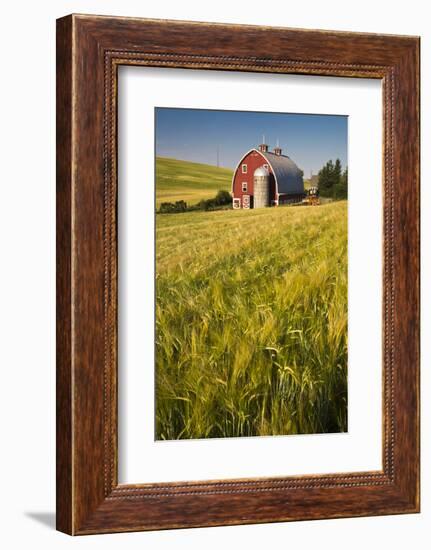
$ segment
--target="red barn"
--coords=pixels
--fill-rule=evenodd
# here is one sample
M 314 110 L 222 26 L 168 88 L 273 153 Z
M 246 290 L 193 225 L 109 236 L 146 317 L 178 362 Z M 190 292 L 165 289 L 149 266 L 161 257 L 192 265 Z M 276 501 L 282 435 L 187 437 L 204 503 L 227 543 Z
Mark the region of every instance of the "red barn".
M 303 173 L 289 157 L 282 154 L 281 148 L 277 146 L 272 153 L 268 151 L 268 145 L 262 143 L 258 149 L 252 149 L 243 156 L 234 172 L 232 184 L 233 209 L 275 206 L 282 204 L 300 202 L 304 196 Z

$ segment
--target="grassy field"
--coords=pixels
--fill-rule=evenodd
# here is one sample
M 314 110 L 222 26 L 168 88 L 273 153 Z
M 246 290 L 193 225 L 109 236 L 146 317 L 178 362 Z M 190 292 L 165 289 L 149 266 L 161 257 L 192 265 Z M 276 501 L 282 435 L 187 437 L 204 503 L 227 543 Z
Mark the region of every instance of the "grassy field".
M 194 205 L 202 199 L 208 199 L 214 197 L 219 190 L 225 190 L 230 191 L 233 171 L 229 169 L 212 166 L 173 159 L 158 157 L 156 159 L 156 207 L 159 208 L 161 202 L 174 202 L 180 200 L 186 201 L 188 205 Z
M 156 439 L 201 438 L 333 432 L 347 431 L 347 202 L 336 202 L 318 207 L 283 207 L 244 211 L 245 210 L 156 215 L 156 296 Z

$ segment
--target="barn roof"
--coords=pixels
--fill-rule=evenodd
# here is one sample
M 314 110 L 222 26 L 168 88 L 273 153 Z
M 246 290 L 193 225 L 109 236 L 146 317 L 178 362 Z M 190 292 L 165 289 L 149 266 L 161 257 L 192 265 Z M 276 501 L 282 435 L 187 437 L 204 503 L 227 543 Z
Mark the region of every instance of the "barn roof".
M 287 194 L 291 195 L 296 194 L 300 194 L 304 192 L 303 176 L 301 171 L 294 162 L 287 155 L 277 155 L 271 152 L 263 152 L 257 149 L 251 149 L 240 160 L 234 172 L 232 180 L 232 192 L 235 175 L 244 158 L 254 151 L 260 154 L 270 166 L 275 177 L 277 193 L 280 194 Z
M 280 155 L 270 152 L 258 152 L 264 157 L 265 157 L 271 167 L 275 177 L 277 186 L 277 192 L 280 194 L 298 194 L 303 193 L 304 189 L 302 172 L 292 160 L 288 156 Z

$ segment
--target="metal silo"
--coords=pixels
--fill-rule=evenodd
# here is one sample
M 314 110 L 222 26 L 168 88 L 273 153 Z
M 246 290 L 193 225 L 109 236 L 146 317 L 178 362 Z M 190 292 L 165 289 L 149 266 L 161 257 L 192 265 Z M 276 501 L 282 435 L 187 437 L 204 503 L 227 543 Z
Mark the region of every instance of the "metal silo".
M 254 192 L 253 207 L 256 208 L 269 207 L 269 177 L 270 175 L 267 169 L 263 167 L 260 167 L 255 170 L 254 175 Z

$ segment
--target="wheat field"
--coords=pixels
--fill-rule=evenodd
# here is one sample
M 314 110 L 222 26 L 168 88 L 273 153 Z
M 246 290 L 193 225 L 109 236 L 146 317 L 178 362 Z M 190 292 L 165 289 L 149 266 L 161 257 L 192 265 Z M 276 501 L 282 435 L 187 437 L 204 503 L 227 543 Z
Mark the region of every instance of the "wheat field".
M 206 438 L 343 432 L 347 430 L 347 201 L 313 207 L 306 206 L 175 214 L 157 214 L 156 219 L 156 439 Z

